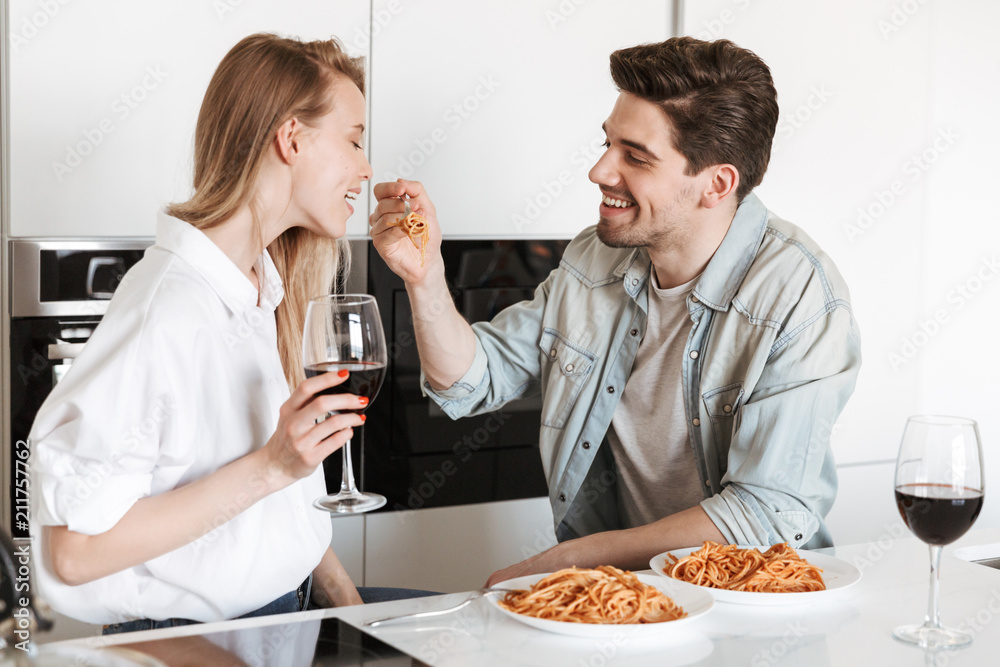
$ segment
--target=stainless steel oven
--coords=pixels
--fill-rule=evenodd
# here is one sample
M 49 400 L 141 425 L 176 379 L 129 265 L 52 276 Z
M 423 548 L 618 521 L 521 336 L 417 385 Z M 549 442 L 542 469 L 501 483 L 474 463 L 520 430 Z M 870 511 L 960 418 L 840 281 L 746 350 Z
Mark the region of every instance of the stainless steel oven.
M 8 382 L 10 391 L 9 444 L 9 524 L 14 538 L 28 537 L 26 518 L 26 490 L 15 483 L 24 457 L 30 451 L 29 432 L 35 416 L 42 403 L 82 349 L 105 312 L 109 301 L 126 271 L 140 259 L 152 240 L 137 239 L 110 241 L 42 241 L 12 240 L 9 247 L 10 321 Z

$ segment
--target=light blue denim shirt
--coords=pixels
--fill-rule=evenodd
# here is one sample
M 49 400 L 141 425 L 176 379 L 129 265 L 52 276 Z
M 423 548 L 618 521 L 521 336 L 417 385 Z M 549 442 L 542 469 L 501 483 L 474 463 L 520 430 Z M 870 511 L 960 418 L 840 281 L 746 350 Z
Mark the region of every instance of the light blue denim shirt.
M 683 354 L 684 418 L 706 495 L 701 505 L 729 543 L 766 544 L 788 541 L 794 547 L 816 548 L 833 544 L 823 520 L 834 500 L 838 482 L 829 441 L 832 428 L 854 388 L 861 361 L 859 333 L 852 314 L 847 285 L 829 257 L 802 230 L 770 213 L 752 193 L 740 205 L 728 232 L 686 301 L 693 324 Z M 601 244 L 593 227 L 585 230 L 567 247 L 559 267 L 537 288 L 533 299 L 507 308 L 490 322 L 473 324 L 478 346 L 468 373 L 448 389 L 435 393 L 422 377 L 423 389 L 453 418 L 497 410 L 510 400 L 542 392 L 543 400 L 539 445 L 559 540 L 624 527 L 618 511 L 615 465 L 605 437 L 644 333 L 651 262 L 645 249 L 614 249 Z

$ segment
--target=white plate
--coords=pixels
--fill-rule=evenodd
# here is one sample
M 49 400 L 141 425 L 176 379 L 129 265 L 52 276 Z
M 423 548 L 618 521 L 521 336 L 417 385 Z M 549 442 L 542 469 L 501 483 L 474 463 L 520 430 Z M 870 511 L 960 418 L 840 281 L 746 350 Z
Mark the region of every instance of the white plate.
M 490 595 L 486 597 L 494 607 L 504 614 L 522 623 L 545 631 L 559 634 L 597 638 L 619 636 L 632 637 L 660 635 L 684 630 L 691 621 L 707 613 L 714 605 L 713 597 L 700 587 L 684 585 L 671 579 L 645 574 L 638 574 L 639 581 L 655 587 L 670 597 L 683 608 L 687 616 L 678 620 L 644 624 L 598 624 L 563 622 L 537 618 L 513 612 L 502 607 L 499 603 L 504 595 Z M 537 574 L 517 578 L 496 584 L 496 588 L 527 589 L 549 574 Z
M 665 573 L 668 553 L 680 559 L 701 548 L 694 547 L 666 552 L 651 559 L 650 566 L 656 573 L 667 580 L 689 588 L 706 591 L 720 602 L 753 605 L 789 605 L 819 602 L 837 597 L 847 588 L 856 584 L 861 578 L 861 571 L 849 562 L 829 555 L 803 550 L 797 550 L 802 558 L 823 570 L 822 577 L 828 589 L 813 592 L 779 593 L 733 591 L 700 586 L 676 580 Z M 748 547 L 740 544 L 740 548 L 758 548 L 762 553 L 770 547 Z

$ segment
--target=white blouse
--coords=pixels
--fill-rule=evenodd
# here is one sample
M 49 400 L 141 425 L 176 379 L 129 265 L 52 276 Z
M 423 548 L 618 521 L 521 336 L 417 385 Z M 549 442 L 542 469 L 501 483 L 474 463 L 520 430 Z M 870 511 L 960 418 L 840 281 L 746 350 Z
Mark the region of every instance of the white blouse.
M 278 352 L 274 310 L 284 296 L 281 281 L 266 250 L 254 265 L 260 280 L 260 296 L 249 280 L 205 234 L 184 222 L 160 213 L 156 243 L 124 277 L 104 317 L 84 349 L 40 409 L 30 434 L 31 459 L 32 534 L 41 538 L 43 526 L 65 526 L 80 534 L 99 534 L 113 527 L 138 499 L 168 491 L 208 475 L 228 463 L 264 446 L 276 428 L 279 408 L 289 395 Z M 245 614 L 296 588 L 319 563 L 331 540 L 331 517 L 311 503 L 326 492 L 322 465 L 312 475 L 249 506 L 250 491 L 263 480 L 246 479 L 247 493 L 238 493 L 212 513 L 211 532 L 179 549 L 127 570 L 78 586 L 67 586 L 51 572 L 44 541 L 35 542 L 36 588 L 58 612 L 86 622 L 107 624 L 141 618 L 217 621 Z M 185 516 L 167 519 L 184 523 Z

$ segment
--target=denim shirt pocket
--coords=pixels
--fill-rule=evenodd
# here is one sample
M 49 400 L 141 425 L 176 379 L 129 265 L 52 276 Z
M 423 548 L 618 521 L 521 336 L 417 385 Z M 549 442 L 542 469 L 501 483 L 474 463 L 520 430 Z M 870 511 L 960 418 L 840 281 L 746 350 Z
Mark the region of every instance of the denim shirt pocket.
M 555 329 L 545 328 L 539 342 L 542 364 L 542 374 L 544 390 L 541 420 L 542 425 L 555 428 L 563 428 L 593 367 L 596 356 L 588 350 L 572 344 Z
M 733 434 L 740 424 L 740 411 L 744 395 L 742 382 L 737 382 L 707 391 L 703 395 L 706 410 L 710 417 L 714 440 L 718 445 L 719 455 L 728 457 L 729 446 Z

